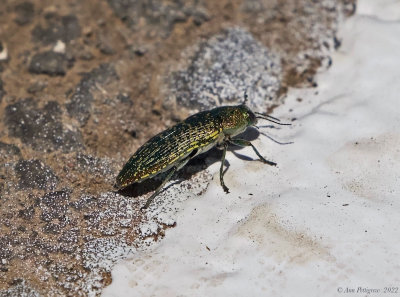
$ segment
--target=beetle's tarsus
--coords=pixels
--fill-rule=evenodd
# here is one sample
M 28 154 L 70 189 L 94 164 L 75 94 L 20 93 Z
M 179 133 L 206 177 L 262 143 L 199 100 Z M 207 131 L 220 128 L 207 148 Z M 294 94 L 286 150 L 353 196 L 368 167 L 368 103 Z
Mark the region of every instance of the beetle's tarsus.
M 267 160 L 263 158 L 264 159 L 260 159 L 261 162 L 262 160 L 262 162 L 271 166 L 277 166 L 277 163 L 270 161 Z
M 227 186 L 223 185 L 222 186 L 223 188 L 225 193 L 228 193 L 226 194 L 230 193 L 229 188 Z

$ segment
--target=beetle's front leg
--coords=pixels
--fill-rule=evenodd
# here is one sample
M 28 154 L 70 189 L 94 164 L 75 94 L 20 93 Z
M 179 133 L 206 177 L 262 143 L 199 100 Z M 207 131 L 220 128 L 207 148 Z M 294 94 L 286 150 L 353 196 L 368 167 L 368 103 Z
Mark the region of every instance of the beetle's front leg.
M 230 138 L 229 143 L 240 146 L 244 147 L 247 146 L 251 146 L 255 152 L 262 162 L 272 166 L 276 166 L 277 164 L 274 162 L 266 160 L 265 158 L 261 156 L 261 155 L 255 147 L 251 142 L 243 139 L 231 139 Z
M 226 153 L 228 145 L 228 143 L 227 142 L 223 142 L 221 146 L 222 148 L 223 146 L 223 152 L 221 161 L 220 172 L 220 181 L 221 185 L 226 193 L 229 193 L 229 189 L 225 184 L 223 178 L 223 168 L 225 160 Z

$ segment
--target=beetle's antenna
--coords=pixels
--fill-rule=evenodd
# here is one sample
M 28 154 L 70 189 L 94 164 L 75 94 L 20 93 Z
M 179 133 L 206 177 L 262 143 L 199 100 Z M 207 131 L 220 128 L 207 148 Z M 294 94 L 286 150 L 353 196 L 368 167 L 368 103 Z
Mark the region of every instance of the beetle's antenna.
M 289 123 L 281 123 L 279 119 L 276 119 L 270 116 L 256 116 L 256 118 L 263 119 L 279 125 L 292 125 Z
M 278 122 L 280 122 L 280 119 L 273 117 L 265 113 L 255 112 L 255 114 L 263 116 L 269 118 Z
M 257 127 L 260 128 L 266 128 L 281 129 L 272 124 L 268 124 L 270 125 L 261 125 Z
M 273 141 L 274 142 L 280 145 L 285 145 L 292 144 L 295 142 L 290 141 L 292 142 L 281 142 L 276 140 L 270 136 L 265 133 L 261 132 L 259 133 Z

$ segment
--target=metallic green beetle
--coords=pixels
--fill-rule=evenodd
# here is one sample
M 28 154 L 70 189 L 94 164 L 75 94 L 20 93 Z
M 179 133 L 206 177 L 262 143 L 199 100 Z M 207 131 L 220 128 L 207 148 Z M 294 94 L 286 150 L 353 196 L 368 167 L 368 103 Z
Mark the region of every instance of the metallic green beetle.
M 185 120 L 166 130 L 153 137 L 142 146 L 135 153 L 124 166 L 116 179 L 116 188 L 121 189 L 133 183 L 139 183 L 145 180 L 168 170 L 170 170 L 162 183 L 148 199 L 143 208 L 147 208 L 162 188 L 176 172 L 184 166 L 189 160 L 197 155 L 205 152 L 216 146 L 223 150 L 220 171 L 220 183 L 226 193 L 230 193 L 228 187 L 224 184 L 223 175 L 223 169 L 226 152 L 229 143 L 240 146 L 251 146 L 261 161 L 269 165 L 275 166 L 277 164 L 263 158 L 251 142 L 243 139 L 231 138 L 245 131 L 247 127 L 257 125 L 257 118 L 264 119 L 282 125 L 291 125 L 279 123 L 279 119 L 260 113 L 252 112 L 244 103 L 236 106 L 228 106 L 218 107 L 208 111 L 200 112 L 189 117 Z

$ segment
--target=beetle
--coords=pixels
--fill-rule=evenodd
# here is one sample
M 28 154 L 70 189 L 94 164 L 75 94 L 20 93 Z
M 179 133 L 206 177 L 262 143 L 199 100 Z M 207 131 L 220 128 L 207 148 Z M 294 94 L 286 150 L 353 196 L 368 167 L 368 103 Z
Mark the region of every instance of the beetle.
M 250 145 L 261 161 L 272 166 L 276 166 L 277 164 L 264 158 L 250 141 L 233 137 L 243 132 L 250 126 L 255 126 L 257 123 L 257 119 L 264 119 L 280 125 L 291 125 L 282 123 L 277 118 L 261 113 L 253 112 L 246 104 L 247 95 L 244 102 L 241 105 L 217 107 L 207 111 L 203 111 L 190 116 L 183 121 L 167 129 L 150 139 L 133 154 L 117 176 L 115 187 L 118 189 L 122 189 L 133 183 L 139 183 L 147 179 L 155 176 L 163 172 L 170 170 L 162 182 L 148 199 L 142 209 L 148 208 L 151 203 L 163 187 L 178 170 L 185 166 L 188 161 L 194 157 L 209 150 L 215 146 L 223 150 L 220 169 L 220 182 L 223 189 L 228 194 L 230 189 L 224 184 L 223 171 L 225 157 L 228 145 L 232 144 L 244 147 Z

